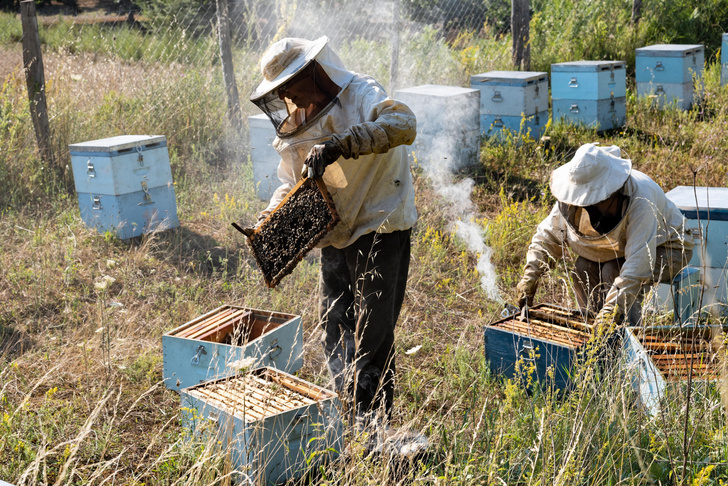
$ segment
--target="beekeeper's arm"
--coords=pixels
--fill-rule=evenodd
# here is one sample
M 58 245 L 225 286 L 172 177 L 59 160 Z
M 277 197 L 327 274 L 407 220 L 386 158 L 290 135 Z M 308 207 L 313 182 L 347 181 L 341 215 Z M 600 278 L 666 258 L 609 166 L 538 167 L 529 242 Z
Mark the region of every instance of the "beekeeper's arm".
M 597 316 L 597 321 L 608 319 L 614 316 L 616 322 L 620 322 L 637 297 L 642 285 L 652 278 L 656 255 L 657 233 L 659 229 L 659 219 L 664 217 L 651 202 L 643 198 L 638 198 L 633 201 L 626 227 L 625 261 L 618 276 L 606 296 L 604 305 Z
M 408 106 L 403 103 L 393 99 L 384 97 L 384 93 L 378 85 L 372 83 L 370 92 L 362 98 L 362 102 L 359 110 L 361 118 L 366 121 L 352 126 L 340 133 L 332 134 L 331 139 L 312 148 L 306 161 L 306 165 L 313 168 L 314 175 L 318 177 L 322 176 L 326 167 L 340 158 L 347 159 L 358 159 L 360 155 L 377 154 L 382 154 L 399 145 L 408 145 L 414 142 L 416 134 L 416 120 L 415 116 Z
M 560 211 L 557 202 L 551 212 L 538 226 L 527 253 L 525 269 L 522 277 L 517 286 L 518 300 L 519 307 L 529 306 L 533 305 L 533 298 L 538 287 L 538 281 L 545 271 L 552 267 L 563 256 L 566 237 L 566 223 Z

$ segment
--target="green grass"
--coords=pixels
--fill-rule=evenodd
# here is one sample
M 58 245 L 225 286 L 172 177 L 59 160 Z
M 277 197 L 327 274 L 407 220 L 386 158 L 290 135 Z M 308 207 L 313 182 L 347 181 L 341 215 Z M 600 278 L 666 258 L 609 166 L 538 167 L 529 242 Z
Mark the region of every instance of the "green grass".
M 314 250 L 276 290 L 266 290 L 252 256 L 229 222 L 242 218 L 252 222 L 265 203 L 255 197 L 246 131 L 236 134 L 225 118 L 226 103 L 214 46 L 209 37 L 180 41 L 179 58 L 170 59 L 170 37 L 144 36 L 123 27 L 115 41 L 93 27 L 80 30 L 60 19 L 44 32 L 47 88 L 56 159 L 50 163 L 37 158 L 23 79 L 11 72 L 2 82 L 0 106 L 0 356 L 0 479 L 19 484 L 217 484 L 226 473 L 225 448 L 203 436 L 191 437 L 179 425 L 179 397 L 162 386 L 162 334 L 226 302 L 302 315 L 305 340 L 303 378 L 322 385 L 328 382 L 316 326 L 318 253 Z M 487 299 L 475 267 L 478 260 L 450 230 L 448 204 L 436 195 L 423 170 L 414 169 L 419 219 L 414 231 L 409 285 L 396 336 L 397 386 L 395 424 L 426 432 L 432 444 L 430 456 L 403 471 L 361 456 L 328 466 L 312 477 L 313 484 L 722 484 L 728 481 L 728 448 L 725 389 L 696 384 L 687 419 L 685 387 L 671 388 L 664 413 L 652 420 L 644 413 L 623 369 L 601 370 L 588 355 L 574 368 L 574 390 L 566 396 L 539 389 L 529 395 L 522 384 L 533 381 L 526 366 L 520 379 L 508 381 L 491 374 L 483 349 L 483 326 L 500 318 L 502 303 Z M 552 207 L 547 180 L 552 169 L 570 159 L 579 144 L 595 141 L 620 145 L 633 159 L 635 168 L 652 176 L 666 190 L 681 184 L 727 186 L 728 89 L 719 85 L 719 66 L 708 60 L 705 101 L 691 111 L 656 110 L 629 90 L 627 126 L 604 134 L 558 123 L 548 126 L 549 147 L 528 139 L 502 144 L 482 141 L 480 163 L 458 175 L 473 178 L 476 219 L 492 249 L 501 297 L 512 304 L 533 228 Z M 67 144 L 124 133 L 165 134 L 168 140 L 181 228 L 125 242 L 86 228 L 78 215 Z M 465 33 L 448 42 L 429 29 L 403 43 L 402 86 L 429 82 L 467 86 L 469 73 L 508 68 L 509 38 Z M 341 47 L 345 64 L 388 82 L 388 46 L 359 40 Z M 574 306 L 565 272 L 556 268 L 544 278 L 538 301 Z M 235 51 L 239 90 L 243 101 L 256 83 L 258 53 Z M 15 50 L 19 41 L 16 17 L 0 13 L 0 45 Z M 547 43 L 534 57 L 540 65 L 559 58 Z M 596 36 L 571 49 L 594 48 Z M 574 33 L 579 19 L 568 17 L 566 26 Z M 254 107 L 246 102 L 243 113 L 252 115 Z

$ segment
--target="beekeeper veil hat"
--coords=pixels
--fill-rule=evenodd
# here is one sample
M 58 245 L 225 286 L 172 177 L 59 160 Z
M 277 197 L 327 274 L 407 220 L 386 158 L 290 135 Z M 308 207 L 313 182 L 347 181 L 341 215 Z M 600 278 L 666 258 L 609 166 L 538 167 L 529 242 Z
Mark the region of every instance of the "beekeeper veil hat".
M 632 166 L 631 160 L 621 157 L 622 153 L 619 147 L 613 145 L 603 147 L 593 143 L 581 145 L 571 161 L 554 170 L 551 175 L 550 182 L 551 191 L 558 201 L 571 205 L 584 207 L 598 203 L 607 199 L 624 185 L 630 175 Z
M 261 58 L 260 67 L 264 79 L 250 96 L 250 100 L 258 106 L 270 119 L 280 137 L 291 136 L 308 126 L 334 103 L 338 95 L 350 82 L 355 74 L 345 69 L 340 59 L 328 45 L 329 39 L 324 36 L 312 41 L 299 38 L 284 38 L 271 45 Z M 296 91 L 303 87 L 309 99 L 303 101 L 290 93 Z M 304 107 L 304 101 L 311 102 Z

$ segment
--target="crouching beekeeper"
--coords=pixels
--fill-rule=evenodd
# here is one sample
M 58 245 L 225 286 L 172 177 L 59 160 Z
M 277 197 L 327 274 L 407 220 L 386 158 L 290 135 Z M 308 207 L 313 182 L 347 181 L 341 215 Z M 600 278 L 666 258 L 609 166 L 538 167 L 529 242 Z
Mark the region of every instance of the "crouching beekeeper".
M 585 144 L 580 147 L 571 161 L 552 171 L 549 188 L 557 201 L 548 217 L 539 224 L 530 244 L 523 276 L 517 287 L 520 310 L 532 305 L 539 279 L 546 270 L 560 262 L 568 246 L 576 256 L 572 278 L 580 311 L 596 313 L 596 323 L 606 324 L 627 322 L 636 326 L 641 316 L 641 304 L 646 286 L 658 282 L 669 283 L 691 259 L 694 243 L 682 214 L 653 180 L 646 175 L 632 168 L 631 160 L 622 157 L 621 150 L 616 146 Z
M 328 44 L 328 39 L 323 37 L 313 41 L 289 37 L 274 43 L 262 56 L 261 67 L 264 79 L 249 98 L 270 118 L 278 134 L 273 144 L 282 158 L 277 172 L 282 184 L 274 193 L 267 208 L 259 216 L 259 222 L 277 206 L 303 176 L 322 177 L 331 195 L 341 220 L 321 241 L 320 298 L 320 321 L 323 328 L 323 349 L 336 390 L 354 399 L 358 419 L 367 421 L 378 411 L 386 418 L 391 415 L 394 385 L 394 331 L 405 293 L 410 257 L 410 232 L 417 218 L 414 200 L 414 190 L 405 147 L 415 140 L 417 119 L 407 106 L 388 97 L 383 88 L 371 77 L 348 71 Z

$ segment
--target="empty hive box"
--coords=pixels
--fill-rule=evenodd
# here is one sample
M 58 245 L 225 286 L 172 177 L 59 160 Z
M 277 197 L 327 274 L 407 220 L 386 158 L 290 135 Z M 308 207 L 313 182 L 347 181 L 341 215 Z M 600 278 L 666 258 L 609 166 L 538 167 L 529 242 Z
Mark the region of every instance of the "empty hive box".
M 278 484 L 301 476 L 307 468 L 314 467 L 325 459 L 332 459 L 343 450 L 343 428 L 338 409 L 339 403 L 335 393 L 275 369 L 261 368 L 248 373 L 211 381 L 180 391 L 183 426 L 193 431 L 202 431 L 206 425 L 211 425 L 222 448 L 230 457 L 230 465 L 239 472 L 233 477 L 245 477 L 244 484 Z
M 592 322 L 578 312 L 547 304 L 542 304 L 529 309 L 527 319 L 521 320 L 518 315 L 513 315 L 484 327 L 485 354 L 492 374 L 513 378 L 521 371 L 525 371 L 523 367 L 533 365 L 533 379 L 543 383 L 549 383 L 559 390 L 567 390 L 570 386 L 569 374 L 577 352 L 584 346 L 591 336 Z M 553 372 L 553 378 L 548 377 Z
M 303 334 L 300 316 L 247 308 L 233 305 L 223 305 L 163 335 L 163 376 L 168 389 L 179 390 L 208 380 L 232 375 L 238 372 L 241 361 L 252 360 L 250 367 L 271 366 L 291 373 L 303 367 Z
M 720 354 L 725 361 L 725 330 L 717 326 L 695 326 L 684 328 L 672 327 L 650 328 L 630 328 L 626 329 L 623 347 L 627 369 L 630 374 L 633 387 L 637 393 L 641 403 L 650 415 L 655 415 L 665 403 L 671 399 L 670 392 L 672 385 L 686 382 L 690 372 L 695 383 L 708 383 L 717 379 L 720 374 Z
M 332 199 L 324 183 L 319 179 L 306 178 L 301 180 L 254 231 L 247 239 L 257 263 L 263 274 L 264 280 L 268 287 L 275 287 L 283 277 L 289 274 L 306 254 L 338 223 L 339 219 Z M 242 232 L 244 229 L 240 223 L 233 223 L 234 227 Z

